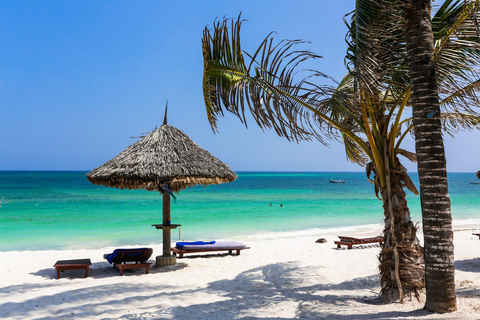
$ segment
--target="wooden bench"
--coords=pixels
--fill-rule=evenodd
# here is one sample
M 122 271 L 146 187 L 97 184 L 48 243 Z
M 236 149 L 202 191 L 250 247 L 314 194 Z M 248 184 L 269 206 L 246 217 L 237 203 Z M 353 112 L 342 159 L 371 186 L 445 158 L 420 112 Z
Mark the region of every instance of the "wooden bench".
M 228 251 L 229 254 L 233 254 L 234 250 L 236 255 L 240 255 L 240 251 L 246 249 L 251 249 L 244 244 L 240 242 L 234 241 L 224 241 L 218 242 L 214 241 L 208 242 L 198 241 L 200 242 L 177 242 L 175 247 L 170 248 L 172 252 L 179 255 L 179 258 L 183 258 L 185 253 L 198 253 L 205 252 L 224 251 Z
M 146 262 L 149 259 L 153 252 L 152 248 L 142 248 L 138 249 L 115 249 L 112 254 L 105 254 L 104 257 L 106 259 L 111 263 L 113 263 L 113 268 L 117 267 L 120 271 L 120 275 L 123 276 L 123 270 L 128 269 L 145 268 L 147 274 L 149 274 L 149 270 L 152 263 Z M 133 263 L 127 263 L 129 262 L 135 262 Z
M 207 249 L 209 248 L 201 249 L 193 249 L 185 250 L 179 249 L 175 247 L 172 247 L 171 250 L 174 253 L 179 255 L 178 258 L 183 258 L 184 254 L 191 253 L 211 252 L 216 251 L 228 251 L 229 254 L 233 254 L 233 251 L 235 251 L 235 255 L 240 255 L 240 251 L 246 249 L 250 249 L 250 247 L 246 247 L 241 249 L 230 249 L 224 248 L 226 249 Z
M 74 260 L 60 260 L 55 263 L 54 266 L 57 273 L 57 279 L 60 279 L 60 273 L 64 271 L 65 270 L 79 270 L 84 269 L 85 271 L 85 279 L 86 277 L 87 279 L 88 275 L 89 266 L 92 265 L 91 260 L 89 259 L 78 259 Z
M 337 248 L 341 248 L 342 245 L 346 245 L 348 250 L 352 249 L 353 245 L 357 245 L 373 243 L 379 243 L 381 247 L 383 243 L 383 237 L 379 236 L 375 237 L 363 238 L 347 237 L 343 236 L 339 236 L 340 241 L 334 241 L 334 242 L 337 246 Z
M 480 240 L 480 233 L 474 233 L 472 234 L 479 237 Z

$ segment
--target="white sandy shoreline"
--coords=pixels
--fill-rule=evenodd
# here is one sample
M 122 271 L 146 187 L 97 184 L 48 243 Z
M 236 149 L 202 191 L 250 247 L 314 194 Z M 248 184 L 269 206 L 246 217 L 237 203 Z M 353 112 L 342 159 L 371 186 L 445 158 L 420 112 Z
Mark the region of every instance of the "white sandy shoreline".
M 308 232 L 291 232 L 233 238 L 249 245 L 251 249 L 243 251 L 240 256 L 204 255 L 176 260 L 178 265 L 152 269 L 147 276 L 142 269 L 126 270 L 123 277 L 103 259 L 103 254 L 113 251 L 114 247 L 90 250 L 63 250 L 0 252 L 0 318 L 5 319 L 262 319 L 392 319 L 480 319 L 480 240 L 471 234 L 479 224 L 474 225 L 454 224 L 455 237 L 456 281 L 459 311 L 447 315 L 431 314 L 422 310 L 423 302 L 411 301 L 404 304 L 376 305 L 366 302 L 376 296 L 380 289 L 377 266 L 378 245 L 367 245 L 349 250 L 337 249 L 333 243 L 339 233 L 347 230 L 337 229 L 322 233 Z M 74 259 L 91 258 L 92 264 L 88 278 L 83 278 L 83 271 L 66 271 L 58 281 L 52 264 L 59 260 Z M 363 226 L 349 235 L 373 235 L 381 233 L 381 225 L 367 227 Z M 162 252 L 162 245 L 150 245 L 155 250 L 150 262 Z M 325 244 L 318 244 L 314 241 L 322 236 L 329 241 Z

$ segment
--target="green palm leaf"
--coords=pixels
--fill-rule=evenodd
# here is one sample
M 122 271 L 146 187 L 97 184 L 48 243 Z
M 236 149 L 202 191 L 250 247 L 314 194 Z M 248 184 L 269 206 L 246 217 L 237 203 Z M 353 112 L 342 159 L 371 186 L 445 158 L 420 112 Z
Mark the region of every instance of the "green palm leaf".
M 322 57 L 307 50 L 298 50 L 297 47 L 307 42 L 302 40 L 284 41 L 274 44 L 271 38 L 267 36 L 253 55 L 244 54 L 240 46 L 240 29 L 242 22 L 240 18 L 235 22 L 231 21 L 231 33 L 228 28 L 229 20 L 217 23 L 213 31 L 205 29 L 202 41 L 204 57 L 204 98 L 212 130 L 217 130 L 217 119 L 226 110 L 236 115 L 246 125 L 246 114 L 248 110 L 261 129 L 274 129 L 277 134 L 293 141 L 316 139 L 325 144 L 328 139 L 341 139 L 340 130 L 368 154 L 368 146 L 354 134 L 356 128 L 349 128 L 350 122 L 339 118 L 338 105 L 331 104 L 327 98 L 335 91 L 332 86 L 316 84 L 313 79 L 329 78 L 322 73 L 314 70 L 300 70 L 307 75 L 300 78 L 299 66 L 305 62 Z M 245 63 L 245 56 L 249 59 L 249 64 Z

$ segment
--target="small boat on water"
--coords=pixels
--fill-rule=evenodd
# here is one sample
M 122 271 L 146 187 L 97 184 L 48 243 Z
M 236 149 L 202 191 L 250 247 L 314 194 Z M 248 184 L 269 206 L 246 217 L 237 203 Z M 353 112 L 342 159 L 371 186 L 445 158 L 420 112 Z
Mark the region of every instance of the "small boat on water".
M 480 170 L 476 172 L 476 175 L 479 180 L 480 180 Z M 480 181 L 476 181 L 478 182 L 470 182 L 470 184 L 480 184 Z
M 331 179 L 329 180 L 331 184 L 332 183 L 346 183 L 346 181 L 339 178 L 340 179 Z

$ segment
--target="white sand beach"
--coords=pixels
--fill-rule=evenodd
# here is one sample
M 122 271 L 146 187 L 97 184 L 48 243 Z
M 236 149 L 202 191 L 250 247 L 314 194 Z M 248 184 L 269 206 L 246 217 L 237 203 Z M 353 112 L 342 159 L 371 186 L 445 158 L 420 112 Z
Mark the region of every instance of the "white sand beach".
M 432 314 L 422 309 L 423 301 L 408 301 L 403 304 L 376 305 L 368 301 L 376 297 L 380 289 L 377 268 L 378 244 L 358 246 L 351 250 L 337 249 L 333 242 L 338 234 L 349 230 L 339 230 L 282 233 L 231 239 L 246 243 L 251 249 L 245 250 L 238 256 L 219 254 L 200 254 L 176 260 L 178 265 L 160 268 L 152 268 L 149 275 L 142 269 L 126 270 L 123 277 L 102 256 L 114 249 L 0 252 L 0 318 L 7 319 L 252 319 L 480 319 L 480 240 L 471 234 L 479 229 L 455 226 L 456 283 L 458 298 L 458 311 L 451 314 Z M 83 277 L 83 270 L 64 271 L 61 279 L 57 279 L 53 265 L 57 260 L 88 258 L 93 262 L 87 279 Z M 378 232 L 369 228 L 348 231 L 351 235 L 378 235 L 382 227 L 376 225 Z M 151 262 L 163 251 L 161 245 L 153 245 L 154 252 Z M 321 236 L 329 241 L 323 244 L 314 243 Z

